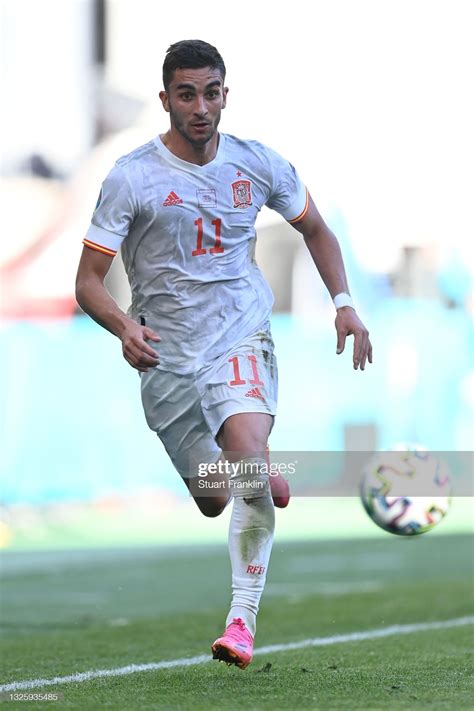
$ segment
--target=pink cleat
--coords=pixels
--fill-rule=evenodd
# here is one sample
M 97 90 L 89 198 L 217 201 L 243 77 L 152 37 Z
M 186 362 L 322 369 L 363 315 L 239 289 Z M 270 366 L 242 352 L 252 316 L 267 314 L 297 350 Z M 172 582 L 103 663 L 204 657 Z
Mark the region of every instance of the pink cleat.
M 275 475 L 270 475 L 269 477 L 271 494 L 273 501 L 275 507 L 282 508 L 287 507 L 290 499 L 290 494 L 289 483 L 279 472 Z M 266 453 L 266 462 L 270 470 L 270 451 L 267 444 Z
M 250 664 L 253 654 L 253 638 L 241 618 L 235 618 L 227 627 L 222 637 L 219 637 L 213 644 L 211 648 L 213 654 L 213 658 L 226 663 L 230 665 L 234 664 L 244 670 Z

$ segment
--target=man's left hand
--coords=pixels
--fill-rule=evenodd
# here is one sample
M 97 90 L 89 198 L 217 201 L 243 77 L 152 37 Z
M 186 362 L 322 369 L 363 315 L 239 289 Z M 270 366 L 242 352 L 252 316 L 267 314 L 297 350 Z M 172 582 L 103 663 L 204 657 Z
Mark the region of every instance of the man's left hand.
M 337 334 L 337 354 L 341 354 L 344 350 L 347 335 L 354 335 L 353 365 L 355 370 L 359 369 L 364 370 L 367 359 L 369 363 L 372 363 L 372 346 L 369 339 L 369 333 L 353 308 L 347 306 L 337 309 L 335 324 Z

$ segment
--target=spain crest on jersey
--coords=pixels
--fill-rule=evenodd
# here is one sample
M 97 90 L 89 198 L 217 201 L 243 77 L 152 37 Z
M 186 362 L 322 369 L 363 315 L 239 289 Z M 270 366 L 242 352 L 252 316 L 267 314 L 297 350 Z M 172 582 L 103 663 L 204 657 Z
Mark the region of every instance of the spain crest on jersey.
M 246 208 L 252 205 L 251 184 L 251 180 L 237 180 L 231 184 L 232 189 L 233 193 L 233 204 L 234 208 Z

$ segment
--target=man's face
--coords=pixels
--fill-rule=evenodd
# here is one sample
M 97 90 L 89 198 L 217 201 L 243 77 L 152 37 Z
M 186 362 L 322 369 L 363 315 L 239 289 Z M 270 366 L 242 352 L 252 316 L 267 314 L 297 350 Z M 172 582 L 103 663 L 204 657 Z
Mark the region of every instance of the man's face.
M 223 86 L 223 81 L 219 70 L 207 67 L 198 69 L 177 69 L 167 91 L 160 92 L 160 96 L 164 109 L 170 113 L 171 125 L 190 143 L 195 146 L 203 146 L 215 135 L 221 116 L 221 111 L 225 106 L 228 89 Z

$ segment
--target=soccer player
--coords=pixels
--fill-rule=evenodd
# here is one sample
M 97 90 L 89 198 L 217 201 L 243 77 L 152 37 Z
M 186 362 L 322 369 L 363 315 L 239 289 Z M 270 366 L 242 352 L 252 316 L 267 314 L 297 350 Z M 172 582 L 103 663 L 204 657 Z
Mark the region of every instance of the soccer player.
M 277 369 L 269 323 L 273 296 L 254 259 L 255 220 L 263 204 L 277 211 L 301 233 L 336 307 L 337 354 L 343 352 L 347 335 L 354 335 L 353 365 L 357 371 L 373 360 L 367 331 L 353 308 L 338 241 L 324 222 L 293 166 L 271 149 L 259 143 L 219 133 L 217 129 L 227 98 L 224 61 L 216 49 L 201 40 L 177 41 L 168 49 L 163 66 L 162 104 L 170 119 L 169 130 L 118 160 L 106 178 L 86 236 L 77 275 L 76 292 L 78 303 L 93 319 L 121 340 L 124 358 L 140 373 L 142 401 L 148 426 L 156 432 L 204 516 L 218 516 L 231 498 L 233 502 L 228 538 L 232 572 L 232 600 L 224 634 L 211 645 L 214 658 L 245 668 L 251 662 L 258 607 L 265 580 L 274 534 L 274 504 L 286 506 L 289 495 L 285 479 L 268 475 L 266 446 L 276 413 Z M 104 286 L 104 279 L 119 246 L 131 286 L 132 302 L 127 314 L 121 311 Z

